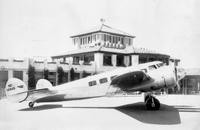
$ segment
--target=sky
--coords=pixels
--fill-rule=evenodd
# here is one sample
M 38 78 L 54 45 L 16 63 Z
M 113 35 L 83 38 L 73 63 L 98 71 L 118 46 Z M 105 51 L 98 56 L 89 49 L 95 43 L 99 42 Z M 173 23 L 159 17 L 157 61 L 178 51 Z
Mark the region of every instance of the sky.
M 83 30 L 87 30 L 101 24 L 100 21 L 101 18 L 105 19 L 105 24 L 124 31 L 135 36 L 136 36 L 133 43 L 135 47 L 142 47 L 151 49 L 161 53 L 168 54 L 173 57 L 181 60 L 181 65 L 187 68 L 200 67 L 200 43 L 200 0 L 120 0 L 16 0 L 0 0 L 0 58 L 11 57 L 21 57 L 44 56 L 51 56 L 65 53 L 66 52 L 75 49 L 70 38 L 70 36 L 82 31 Z

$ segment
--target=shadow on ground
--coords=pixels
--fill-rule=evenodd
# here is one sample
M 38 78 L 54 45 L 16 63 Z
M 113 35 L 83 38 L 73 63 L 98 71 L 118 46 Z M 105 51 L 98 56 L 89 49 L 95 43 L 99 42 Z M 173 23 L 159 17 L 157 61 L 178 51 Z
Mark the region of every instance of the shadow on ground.
M 56 104 L 47 104 L 49 105 L 44 105 L 36 106 L 32 108 L 27 108 L 21 109 L 18 111 L 39 111 L 53 109 L 58 108 L 62 108 L 62 105 Z
M 178 109 L 174 108 L 173 106 L 169 106 L 162 104 L 160 110 L 153 111 L 147 110 L 146 109 L 145 104 L 142 102 L 137 102 L 139 103 L 130 104 L 122 106 L 121 106 L 117 108 L 116 109 L 125 114 L 135 119 L 144 123 L 157 124 L 165 125 L 180 124 L 181 122 L 181 121 Z
M 36 106 L 33 108 L 26 108 L 18 110 L 20 111 L 37 111 L 53 109 L 64 108 L 74 108 L 93 109 L 115 109 L 130 117 L 135 119 L 141 122 L 145 123 L 154 124 L 167 125 L 180 124 L 181 122 L 179 112 L 200 112 L 200 108 L 194 108 L 191 106 L 170 106 L 163 104 L 161 104 L 161 106 L 160 110 L 154 111 L 146 110 L 145 104 L 142 102 L 137 102 L 139 103 L 135 103 L 121 106 L 115 107 L 91 107 L 69 106 L 64 106 L 57 104 L 53 104 Z

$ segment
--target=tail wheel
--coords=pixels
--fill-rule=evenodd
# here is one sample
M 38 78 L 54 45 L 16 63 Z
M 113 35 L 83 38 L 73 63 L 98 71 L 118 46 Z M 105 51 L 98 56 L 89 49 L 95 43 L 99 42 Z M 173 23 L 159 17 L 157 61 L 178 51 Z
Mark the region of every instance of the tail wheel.
M 30 108 L 33 108 L 34 104 L 34 102 L 29 102 L 29 104 L 28 104 Z
M 145 104 L 146 102 L 146 106 L 147 110 L 159 110 L 160 108 L 160 104 L 159 100 L 152 96 L 151 96 L 147 99 L 146 100 Z

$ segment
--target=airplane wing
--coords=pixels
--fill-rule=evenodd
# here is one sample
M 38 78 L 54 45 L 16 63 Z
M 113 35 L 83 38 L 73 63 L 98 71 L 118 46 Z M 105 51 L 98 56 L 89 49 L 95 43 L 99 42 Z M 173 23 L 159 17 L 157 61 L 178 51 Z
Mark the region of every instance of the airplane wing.
M 140 86 L 145 86 L 146 85 L 154 81 L 151 77 L 144 72 L 139 70 L 137 71 L 129 72 L 125 74 L 121 75 L 118 76 L 113 79 L 110 85 L 113 85 L 111 86 L 116 87 L 122 90 L 123 91 L 128 91 L 126 92 L 133 91 L 142 91 L 142 89 L 143 87 Z M 141 88 L 138 88 L 139 85 L 140 87 Z

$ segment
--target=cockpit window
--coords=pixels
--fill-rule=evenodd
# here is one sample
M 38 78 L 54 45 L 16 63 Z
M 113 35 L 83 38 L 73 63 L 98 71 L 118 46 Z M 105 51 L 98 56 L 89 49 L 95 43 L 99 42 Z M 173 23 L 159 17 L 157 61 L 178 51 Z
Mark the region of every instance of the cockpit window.
M 161 67 L 165 65 L 164 63 L 160 63 L 156 65 L 159 67 Z
M 155 65 L 152 65 L 148 67 L 150 71 L 151 70 L 157 69 Z

